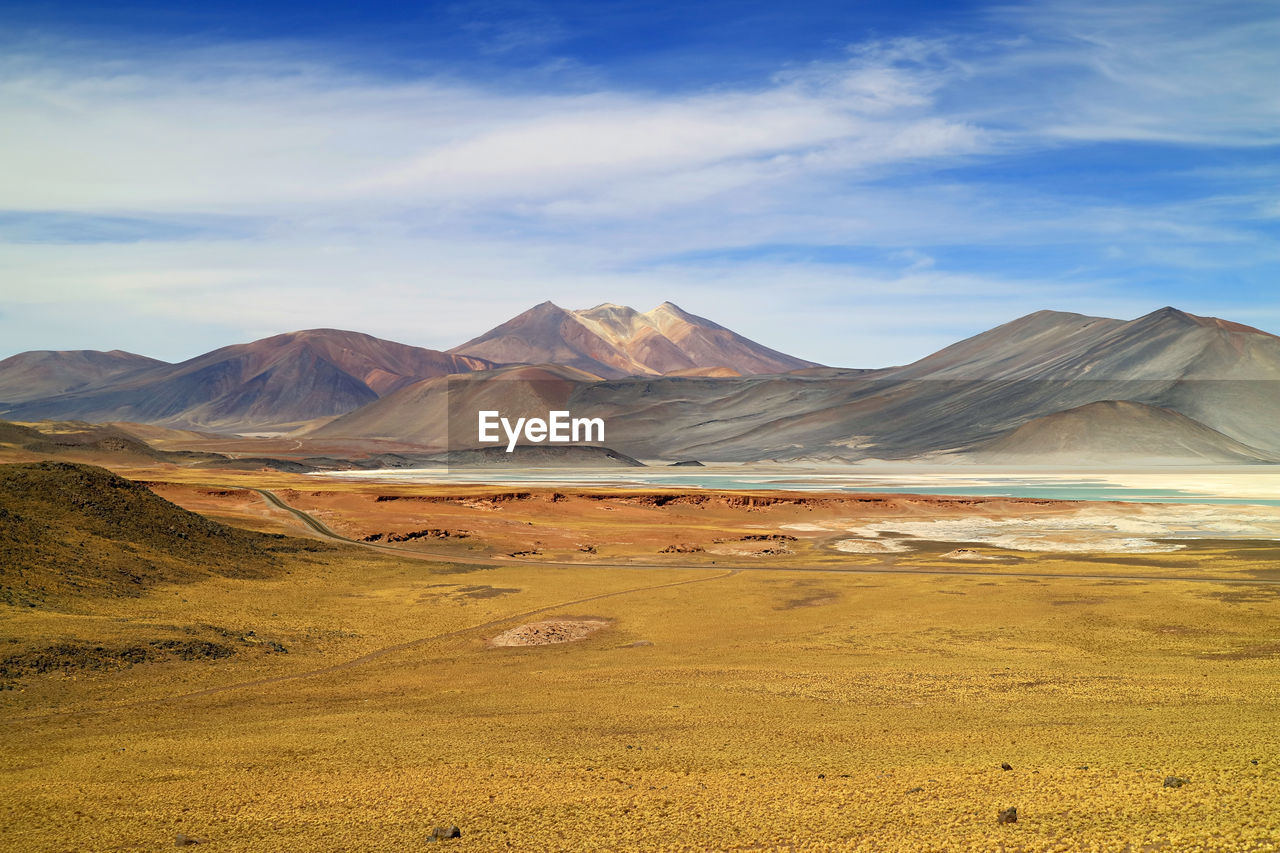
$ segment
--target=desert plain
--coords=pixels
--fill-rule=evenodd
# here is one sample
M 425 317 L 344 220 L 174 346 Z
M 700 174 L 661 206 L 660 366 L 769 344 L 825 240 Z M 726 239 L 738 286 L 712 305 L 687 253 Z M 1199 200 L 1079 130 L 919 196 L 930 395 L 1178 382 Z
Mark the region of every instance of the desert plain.
M 115 469 L 171 503 L 224 525 L 288 537 L 262 566 L 152 583 L 59 586 L 36 577 L 0 616 L 0 732 L 0 848 L 17 851 L 150 850 L 194 842 L 209 851 L 397 851 L 437 844 L 462 850 L 540 850 L 1265 851 L 1280 848 L 1280 542 L 1248 531 L 1274 522 L 1275 507 L 1188 508 L 1193 515 L 1241 521 L 1233 536 L 1175 536 L 1177 506 L 972 497 L 355 482 L 271 471 L 204 470 L 157 465 Z M 461 837 L 428 841 L 434 828 L 454 826 Z

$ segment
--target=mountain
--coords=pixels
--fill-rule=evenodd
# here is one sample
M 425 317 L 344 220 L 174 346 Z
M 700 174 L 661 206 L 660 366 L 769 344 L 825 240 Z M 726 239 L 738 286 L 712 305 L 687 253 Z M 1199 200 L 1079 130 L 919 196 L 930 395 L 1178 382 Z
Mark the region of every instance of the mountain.
M 1101 400 L 1131 400 L 1179 412 L 1244 444 L 1270 451 L 1280 450 L 1280 337 L 1248 326 L 1166 307 L 1131 321 L 1125 321 L 1041 311 L 967 339 L 907 366 L 882 373 L 884 380 L 921 382 L 916 402 L 924 407 L 943 406 L 950 419 L 948 433 L 982 438 L 981 427 L 1009 429 L 1028 419 Z
M 1249 447 L 1172 410 L 1126 401 L 1099 401 L 1065 411 L 1032 419 L 1003 436 L 979 446 L 972 454 L 974 461 L 991 461 L 1003 463 L 1032 461 L 1044 464 L 1075 465 L 1100 464 L 1253 463 L 1274 463 L 1280 461 L 1280 456 Z
M 570 311 L 546 301 L 449 352 L 474 356 L 501 363 L 560 364 L 583 370 L 603 378 L 710 371 L 743 374 L 775 374 L 818 365 L 769 349 L 709 320 L 690 314 L 668 301 L 644 314 L 625 306 L 606 303 L 590 309 Z
M 604 418 L 608 447 L 639 459 L 696 458 L 707 461 L 900 459 L 950 455 L 985 448 L 988 455 L 1033 444 L 1096 412 L 1088 408 L 1057 420 L 1048 417 L 1104 401 L 1128 401 L 1141 407 L 1109 413 L 1107 445 L 1122 446 L 1122 434 L 1156 457 L 1165 445 L 1175 455 L 1242 460 L 1280 454 L 1280 338 L 1250 327 L 1166 308 L 1130 321 L 1042 311 L 992 329 L 906 366 L 869 371 L 811 368 L 782 374 L 735 377 L 697 376 L 632 376 L 596 380 L 586 374 L 559 374 L 557 392 L 534 406 L 568 408 L 577 416 Z M 322 427 L 321 435 L 402 438 L 438 445 L 447 440 L 449 403 L 441 385 L 418 384 Z M 516 389 L 498 371 L 468 375 L 451 397 L 453 411 L 474 413 L 479 401 L 496 410 L 519 403 Z M 1032 421 L 1049 418 L 1008 446 L 997 441 Z M 563 324 L 568 313 L 540 305 L 541 316 Z
M 46 418 L 141 422 L 175 427 L 275 431 L 304 426 L 314 438 L 391 439 L 434 451 L 472 447 L 477 409 L 540 417 L 554 409 L 606 420 L 606 447 L 638 459 L 697 459 L 708 461 L 900 459 L 1051 452 L 1026 449 L 1095 441 L 1082 431 L 1092 417 L 1108 427 L 1099 447 L 1143 447 L 1152 458 L 1168 450 L 1176 456 L 1242 460 L 1280 455 L 1280 337 L 1237 323 L 1165 308 L 1130 321 L 1044 311 L 1011 321 L 903 366 L 870 371 L 823 368 L 776 353 L 667 303 L 645 314 L 613 304 L 575 312 L 544 303 L 447 354 L 332 330 L 292 333 L 219 350 L 181 364 L 153 366 L 56 396 L 4 406 L 0 416 L 19 421 Z M 1134 406 L 1087 408 L 1106 401 Z
M 1052 311 L 1037 312 L 962 341 L 893 372 L 899 378 L 1007 380 L 1011 379 L 1062 380 L 1098 379 L 1117 380 L 1273 380 L 1280 376 L 1280 338 L 1252 327 L 1215 318 L 1192 315 L 1168 306 L 1131 321 L 1125 321 Z
M 166 362 L 119 350 L 108 351 L 80 350 L 76 351 L 31 351 L 18 354 L 0 361 L 0 404 L 25 402 L 54 396 L 166 364 Z
M 249 343 L 225 347 L 175 365 L 163 365 L 111 379 L 91 387 L 9 407 L 6 416 L 9 420 L 74 419 L 97 421 L 132 421 L 182 427 L 235 430 L 282 428 L 308 420 L 343 414 L 423 378 L 487 368 L 493 365 L 480 358 L 456 355 L 401 344 L 350 331 L 319 329 L 279 335 Z

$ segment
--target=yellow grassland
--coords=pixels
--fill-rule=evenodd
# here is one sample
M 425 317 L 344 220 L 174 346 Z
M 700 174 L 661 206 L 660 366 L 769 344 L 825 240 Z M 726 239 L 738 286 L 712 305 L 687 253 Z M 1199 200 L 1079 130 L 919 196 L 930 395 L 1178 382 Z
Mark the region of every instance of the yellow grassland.
M 570 500 L 503 503 L 502 508 L 372 500 L 375 490 L 274 473 L 132 471 L 174 502 L 246 526 L 303 534 L 299 521 L 253 495 L 215 494 L 220 486 L 272 488 L 344 535 L 431 525 L 472 531 L 471 538 L 414 543 L 418 556 L 356 547 L 287 556 L 284 570 L 267 579 L 212 578 L 127 599 L 87 600 L 65 610 L 11 609 L 0 615 L 0 652 L 66 639 L 120 645 L 187 628 L 239 638 L 234 657 L 24 676 L 0 697 L 0 850 L 162 850 L 181 832 L 211 851 L 397 851 L 421 848 L 434 825 L 457 824 L 463 837 L 438 843 L 459 850 L 1263 851 L 1280 849 L 1280 595 L 1274 549 L 1216 541 L 1171 554 L 1088 558 L 1018 553 L 999 563 L 953 565 L 937 558 L 954 544 L 894 557 L 834 553 L 817 537 L 798 537 L 783 554 L 751 558 L 701 552 L 658 554 L 660 545 L 763 533 L 827 510 L 654 507 Z M 575 643 L 495 649 L 487 641 L 508 628 L 557 616 L 607 621 L 608 626 Z M 537 539 L 545 552 L 529 560 L 481 564 Z M 997 825 L 997 812 L 1016 805 L 1018 823 Z M 259 653 L 267 640 L 289 653 Z

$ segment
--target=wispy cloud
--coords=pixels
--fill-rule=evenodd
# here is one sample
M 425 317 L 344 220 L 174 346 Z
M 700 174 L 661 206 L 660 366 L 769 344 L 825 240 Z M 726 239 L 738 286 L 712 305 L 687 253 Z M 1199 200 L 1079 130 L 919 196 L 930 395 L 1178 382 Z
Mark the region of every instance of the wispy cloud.
M 1044 81 L 1031 87 L 1019 108 L 1030 108 L 1029 117 L 1047 134 L 1078 140 L 1110 141 L 1123 140 L 1230 146 L 1270 146 L 1280 144 L 1280 98 L 1276 98 L 1276 80 L 1280 78 L 1280 9 L 1270 3 L 1238 0 L 1119 3 L 1089 1 L 1047 0 L 1042 2 L 993 10 L 997 18 L 1031 35 L 1024 44 L 1002 57 L 992 68 L 998 74 L 1018 73 Z

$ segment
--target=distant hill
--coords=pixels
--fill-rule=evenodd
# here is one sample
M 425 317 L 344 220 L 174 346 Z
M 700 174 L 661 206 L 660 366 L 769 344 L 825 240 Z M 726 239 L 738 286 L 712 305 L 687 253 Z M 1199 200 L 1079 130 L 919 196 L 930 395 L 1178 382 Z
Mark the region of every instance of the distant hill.
M 976 461 L 999 462 L 1031 462 L 1066 465 L 1111 464 L 1250 463 L 1280 463 L 1280 456 L 1249 447 L 1174 411 L 1129 401 L 1100 401 L 1030 420 L 1005 435 L 978 446 L 970 455 Z
M 0 361 L 0 405 L 18 403 L 55 396 L 134 374 L 147 369 L 166 365 L 166 362 L 119 350 L 105 352 L 89 350 L 73 351 L 31 351 L 18 354 Z
M 27 461 L 32 458 L 116 465 L 143 465 L 159 462 L 186 464 L 224 459 L 222 454 L 193 451 L 165 451 L 156 449 L 133 433 L 114 425 L 79 422 L 41 422 L 31 426 L 0 421 L 0 461 Z
M 399 388 L 425 378 L 486 368 L 492 365 L 482 359 L 404 345 L 353 332 L 325 329 L 279 335 L 250 343 L 225 347 L 175 365 L 164 365 L 73 392 L 9 407 L 6 417 L 11 420 L 74 419 L 97 421 L 132 421 L 182 427 L 240 431 L 279 429 L 309 420 L 348 412 Z
M 143 486 L 97 467 L 59 462 L 0 465 L 0 604 L 33 606 L 54 605 L 83 597 L 136 595 L 157 584 L 190 581 L 209 576 L 263 577 L 279 566 L 279 553 L 329 546 L 228 527 L 169 503 Z
M 630 375 L 655 375 L 694 371 L 709 371 L 732 374 L 770 374 L 817 366 L 810 362 L 765 347 L 709 320 L 686 312 L 669 301 L 644 314 L 626 306 L 605 303 L 590 309 L 570 311 L 546 301 L 449 352 L 476 356 L 496 362 L 536 364 L 549 363 L 574 367 L 607 379 Z

